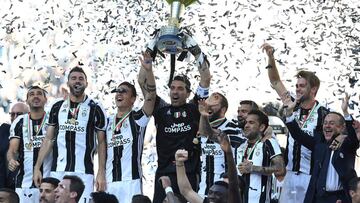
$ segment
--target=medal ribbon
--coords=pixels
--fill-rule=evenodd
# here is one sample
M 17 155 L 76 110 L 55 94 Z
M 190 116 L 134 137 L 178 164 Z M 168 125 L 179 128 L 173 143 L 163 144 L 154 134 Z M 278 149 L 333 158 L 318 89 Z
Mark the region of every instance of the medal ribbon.
M 72 118 L 76 119 L 75 120 L 77 119 L 77 115 L 82 103 L 87 99 L 87 97 L 85 94 L 84 100 L 82 102 L 78 103 L 75 109 L 73 110 L 72 111 L 71 105 L 70 96 L 68 96 L 68 102 L 69 110 L 72 116 Z
M 212 127 L 217 125 L 225 120 L 227 118 L 223 117 L 225 118 L 220 118 L 215 120 L 211 122 L 210 123 L 210 124 Z
M 250 158 L 253 153 L 257 145 L 260 141 L 260 139 L 258 139 L 253 146 L 250 151 L 250 153 L 246 153 L 249 151 L 249 143 L 247 146 L 245 152 L 244 150 L 243 159 L 244 159 L 246 155 L 246 160 L 249 160 L 249 156 Z
M 303 128 L 308 121 L 309 119 L 312 115 L 314 111 L 317 106 L 316 103 L 315 103 L 312 108 L 310 112 L 305 118 L 305 119 L 301 125 L 301 128 Z M 298 122 L 300 122 L 299 120 Z
M 122 124 L 129 115 L 132 112 L 130 111 L 128 112 L 122 116 L 118 122 L 116 124 L 116 116 L 115 114 L 112 127 L 113 137 L 115 133 L 115 131 L 117 131 L 121 128 Z
M 28 138 L 29 142 L 33 143 L 32 142 L 33 140 L 32 138 L 34 137 L 32 132 L 32 124 L 30 116 L 30 113 L 28 113 L 27 123 L 28 133 Z M 38 135 L 43 127 L 45 123 L 45 121 L 48 115 L 48 113 L 44 112 L 40 125 L 40 127 L 36 130 L 35 128 L 35 137 L 38 136 Z

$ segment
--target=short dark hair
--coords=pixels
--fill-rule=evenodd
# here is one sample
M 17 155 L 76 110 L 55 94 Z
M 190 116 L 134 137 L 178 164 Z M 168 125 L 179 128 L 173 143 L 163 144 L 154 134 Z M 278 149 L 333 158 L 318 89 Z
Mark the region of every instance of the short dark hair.
M 151 202 L 150 198 L 144 195 L 138 194 L 136 196 L 135 194 L 132 198 L 132 202 L 130 203 L 151 203 Z
M 259 108 L 257 104 L 255 104 L 257 103 L 251 100 L 242 100 L 241 102 L 240 100 L 240 105 L 250 105 L 251 106 L 251 110 L 258 110 Z
M 9 198 L 11 199 L 9 199 L 11 203 L 19 203 L 20 201 L 18 194 L 13 190 L 8 188 L 0 188 L 0 192 L 4 192 L 9 193 Z
M 310 88 L 317 87 L 317 89 L 315 93 L 316 96 L 318 90 L 320 86 L 320 81 L 318 77 L 316 76 L 314 72 L 306 71 L 301 71 L 296 74 L 296 78 L 303 78 L 310 84 Z
M 79 72 L 84 74 L 85 75 L 85 79 L 87 80 L 87 76 L 83 69 L 84 68 L 78 67 L 80 66 L 75 66 L 75 67 L 71 69 L 68 75 L 68 81 L 70 78 L 71 73 L 75 72 Z
M 85 188 L 85 186 L 82 180 L 82 179 L 77 176 L 73 175 L 66 175 L 62 178 L 65 179 L 69 179 L 70 181 L 70 192 L 77 192 L 76 202 L 78 202 Z
M 187 76 L 182 74 L 183 75 L 178 75 L 173 78 L 173 82 L 175 80 L 184 82 L 185 83 L 185 87 L 187 91 L 187 92 L 191 92 L 191 84 Z
M 47 91 L 39 86 L 37 85 L 33 85 L 35 86 L 30 86 L 28 89 L 28 91 L 26 97 L 28 100 L 30 90 L 37 89 L 38 89 L 42 90 L 45 98 L 46 98 Z
M 345 124 L 345 120 L 342 114 L 339 113 L 334 111 L 329 112 L 327 115 L 332 114 L 338 115 L 340 118 L 339 123 L 340 125 L 344 125 Z
M 134 97 L 138 96 L 137 95 L 136 89 L 134 85 L 126 81 L 125 81 L 121 83 L 117 86 L 119 87 L 123 85 L 126 86 L 131 90 L 133 98 Z
M 224 181 L 216 181 L 216 183 L 215 181 L 213 185 L 217 185 L 225 187 L 227 190 L 229 186 L 227 185 L 229 184 Z
M 98 192 L 92 192 L 91 195 L 92 199 L 94 203 L 117 203 L 119 202 L 115 195 L 100 191 Z
M 258 110 L 252 110 L 247 114 L 250 115 L 256 115 L 258 118 L 258 122 L 259 120 L 260 125 L 263 124 L 265 125 L 265 130 L 269 125 L 269 119 L 267 115 L 262 111 Z
M 50 177 L 45 177 L 47 178 L 43 178 L 41 182 L 42 183 L 48 183 L 52 185 L 54 186 L 52 187 L 56 188 L 58 185 L 60 181 L 56 178 Z
M 218 92 L 215 92 L 212 94 L 216 94 L 220 96 L 221 98 L 221 104 L 220 102 L 221 108 L 224 107 L 225 107 L 227 111 L 228 107 L 228 101 L 226 97 L 222 94 Z

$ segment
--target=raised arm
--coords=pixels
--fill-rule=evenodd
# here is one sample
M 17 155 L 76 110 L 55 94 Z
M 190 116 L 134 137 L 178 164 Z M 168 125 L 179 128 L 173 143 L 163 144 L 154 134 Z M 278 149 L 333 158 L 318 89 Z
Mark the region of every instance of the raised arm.
M 208 111 L 208 105 L 205 100 L 201 100 L 198 102 L 198 106 L 200 114 L 201 114 L 199 124 L 199 134 L 207 137 L 213 141 L 218 142 L 218 138 L 217 138 L 220 132 L 220 130 L 212 128 L 210 124 L 208 116 L 209 116 Z
M 274 55 L 274 49 L 270 44 L 266 43 L 264 43 L 261 47 L 263 51 L 265 51 L 268 57 L 268 66 L 266 67 L 268 71 L 268 75 L 270 82 L 272 86 L 280 97 L 282 99 L 287 92 L 287 90 L 284 85 L 280 78 L 276 65 Z
M 225 133 L 221 133 L 218 137 L 218 142 L 220 143 L 221 147 L 225 154 L 226 159 L 228 168 L 227 167 L 229 183 L 228 194 L 228 202 L 231 203 L 242 203 L 242 200 L 240 192 L 236 167 L 231 147 L 230 142 L 228 137 Z
M 151 116 L 153 112 L 156 98 L 156 89 L 155 78 L 153 73 L 152 64 L 152 57 L 151 57 L 149 52 L 143 52 L 142 55 L 142 59 L 140 56 L 139 59 L 141 63 L 141 66 L 139 74 L 138 81 L 142 91 L 144 98 L 144 104 L 142 108 L 144 112 L 147 116 Z
M 202 51 L 196 41 L 189 35 L 185 33 L 183 33 L 184 35 L 184 39 L 185 49 L 189 50 L 191 54 L 195 57 L 196 61 L 196 63 L 198 66 L 198 70 L 200 74 L 200 86 L 203 88 L 207 88 L 210 86 L 210 82 L 211 78 L 209 67 L 210 67 L 209 61 L 208 61 L 206 56 Z
M 344 117 L 346 121 L 346 126 L 348 134 L 348 135 L 343 142 L 343 147 L 345 150 L 349 150 L 351 152 L 356 152 L 359 146 L 360 137 L 357 136 L 356 129 L 358 128 L 359 124 L 359 122 L 358 121 L 354 121 L 348 111 L 348 105 L 350 97 L 347 93 L 345 93 L 345 97 L 342 99 L 342 103 L 341 108 L 343 112 Z
M 161 181 L 164 191 L 165 190 L 167 201 L 167 203 L 178 203 L 178 202 L 175 197 L 174 193 L 171 186 L 171 181 L 169 177 L 167 176 L 161 176 L 159 179 L 159 181 Z
M 47 127 L 47 129 L 45 138 L 43 139 L 38 155 L 35 166 L 34 165 L 33 180 L 34 182 L 36 187 L 40 187 L 41 182 L 42 178 L 42 174 L 41 173 L 40 168 L 45 158 L 51 151 L 53 147 L 55 134 L 55 126 L 51 125 Z
M 178 186 L 180 190 L 180 193 L 185 197 L 188 202 L 195 203 L 201 203 L 204 201 L 203 200 L 200 195 L 195 192 L 192 188 L 190 183 L 187 177 L 185 169 L 184 162 L 188 160 L 188 152 L 185 150 L 181 150 L 181 149 L 176 151 L 175 155 L 176 165 L 176 169 Z

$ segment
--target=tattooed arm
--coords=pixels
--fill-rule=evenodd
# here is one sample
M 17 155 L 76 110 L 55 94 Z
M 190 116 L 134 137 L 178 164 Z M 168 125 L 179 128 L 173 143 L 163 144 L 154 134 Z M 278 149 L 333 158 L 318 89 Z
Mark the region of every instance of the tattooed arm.
M 141 63 L 141 68 L 139 74 L 138 81 L 142 91 L 144 98 L 144 104 L 142 108 L 144 112 L 147 116 L 151 116 L 153 112 L 155 103 L 156 95 L 156 89 L 155 78 L 153 73 L 152 64 L 152 58 L 148 52 L 144 52 L 146 53 L 142 53 L 143 58 L 140 57 L 139 59 Z
M 280 97 L 282 99 L 287 92 L 287 90 L 284 85 L 280 78 L 276 65 L 275 60 L 273 53 L 274 53 L 274 48 L 270 45 L 266 43 L 261 46 L 261 47 L 263 51 L 265 51 L 268 57 L 268 67 L 267 65 L 268 75 L 269 79 L 272 86 Z

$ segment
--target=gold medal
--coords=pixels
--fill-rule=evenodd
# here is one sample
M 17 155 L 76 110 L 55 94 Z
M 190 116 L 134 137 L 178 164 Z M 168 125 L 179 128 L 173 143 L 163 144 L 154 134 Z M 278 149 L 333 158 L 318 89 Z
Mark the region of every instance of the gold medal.
M 196 145 L 199 144 L 199 139 L 197 137 L 193 139 L 193 143 Z
M 71 124 L 75 125 L 76 123 L 76 119 L 72 118 L 71 117 L 70 122 Z

